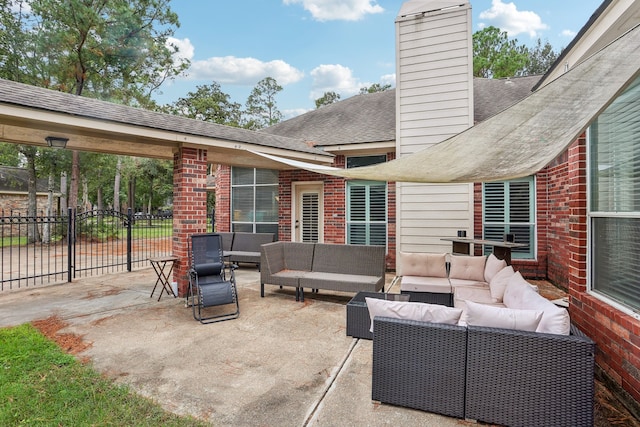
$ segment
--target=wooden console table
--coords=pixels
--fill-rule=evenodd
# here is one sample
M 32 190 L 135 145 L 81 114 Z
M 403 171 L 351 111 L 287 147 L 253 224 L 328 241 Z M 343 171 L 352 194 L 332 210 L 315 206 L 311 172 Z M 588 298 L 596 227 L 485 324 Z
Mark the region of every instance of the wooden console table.
M 480 239 L 462 238 L 440 238 L 444 241 L 452 241 L 452 254 L 457 255 L 471 255 L 471 244 L 489 245 L 493 247 L 493 253 L 498 259 L 502 259 L 506 261 L 507 265 L 511 265 L 511 252 L 512 248 L 524 247 L 528 246 L 526 244 L 502 241 Z

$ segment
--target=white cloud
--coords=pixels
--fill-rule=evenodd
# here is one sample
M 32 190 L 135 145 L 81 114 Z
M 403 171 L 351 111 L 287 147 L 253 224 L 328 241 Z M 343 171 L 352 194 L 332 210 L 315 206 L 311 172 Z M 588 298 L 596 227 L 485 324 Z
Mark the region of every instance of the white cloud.
M 380 81 L 382 85 L 390 84 L 392 88 L 396 86 L 396 74 L 394 73 L 392 74 L 388 74 L 381 76 Z
M 302 4 L 305 10 L 309 11 L 315 20 L 322 21 L 339 20 L 354 21 L 362 19 L 365 15 L 370 14 L 382 13 L 385 10 L 374 1 L 370 0 L 283 0 L 284 5 L 298 4 Z
M 213 80 L 221 84 L 244 85 L 255 85 L 257 82 L 266 77 L 272 77 L 281 85 L 285 85 L 297 82 L 303 78 L 304 74 L 303 72 L 281 60 L 274 60 L 266 62 L 251 57 L 241 58 L 230 56 L 224 57 L 214 57 L 203 60 L 199 60 L 193 61 L 191 66 L 187 73 L 187 78 L 191 80 Z
M 358 93 L 361 87 L 369 86 L 371 84 L 360 81 L 352 75 L 352 70 L 339 64 L 323 64 L 313 69 L 310 73 L 312 80 L 312 86 L 310 98 L 314 100 L 322 96 L 326 92 L 332 91 L 340 94 L 342 99 Z
M 168 37 L 165 44 L 171 48 L 175 47 L 179 50 L 173 54 L 173 61 L 175 65 L 177 65 L 182 62 L 183 59 L 191 60 L 194 55 L 194 47 L 191 42 L 188 38 L 182 39 L 177 39 L 172 37 Z
M 576 32 L 571 30 L 565 29 L 560 34 L 562 37 L 573 38 L 575 37 L 577 33 Z
M 191 60 L 191 65 L 181 78 L 188 80 L 198 80 L 215 81 L 220 84 L 243 85 L 254 85 L 266 77 L 273 77 L 281 86 L 297 82 L 305 76 L 303 72 L 281 60 L 274 60 L 266 62 L 251 57 L 239 58 L 233 56 L 219 57 L 213 57 L 203 60 L 193 60 L 195 49 L 188 38 L 182 39 L 169 38 L 166 44 L 178 47 L 178 52 L 174 55 L 176 64 L 182 58 Z
M 506 31 L 509 37 L 513 37 L 523 33 L 527 34 L 532 38 L 538 37 L 538 32 L 550 28 L 543 23 L 539 15 L 531 11 L 519 11 L 514 3 L 504 3 L 500 0 L 492 0 L 492 4 L 491 8 L 481 12 L 479 18 L 488 21 L 489 25 L 497 27 L 504 31 Z M 485 23 L 479 27 L 483 28 Z
M 298 108 L 294 109 L 286 109 L 282 111 L 283 116 L 283 120 L 287 120 L 294 117 L 301 115 L 313 110 L 309 109 L 301 108 Z

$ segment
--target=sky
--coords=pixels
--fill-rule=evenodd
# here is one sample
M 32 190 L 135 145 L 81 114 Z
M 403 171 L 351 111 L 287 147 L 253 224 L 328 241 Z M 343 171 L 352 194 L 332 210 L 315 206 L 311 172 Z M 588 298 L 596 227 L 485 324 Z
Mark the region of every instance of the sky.
M 360 89 L 375 83 L 395 85 L 395 19 L 404 1 L 396 0 L 170 0 L 170 7 L 179 16 L 180 25 L 170 42 L 179 47 L 181 55 L 192 62 L 188 71 L 173 81 L 164 83 L 155 99 L 159 104 L 171 104 L 201 86 L 217 82 L 223 92 L 229 94 L 231 101 L 244 105 L 251 91 L 262 78 L 273 77 L 284 88 L 276 97 L 277 106 L 286 119 L 315 109 L 315 100 L 328 91 L 334 91 L 345 99 L 358 93 Z M 470 0 L 472 8 L 472 32 L 488 26 L 496 26 L 523 45 L 533 47 L 539 38 L 544 43 L 548 41 L 556 51 L 567 46 L 603 1 L 596 0 Z

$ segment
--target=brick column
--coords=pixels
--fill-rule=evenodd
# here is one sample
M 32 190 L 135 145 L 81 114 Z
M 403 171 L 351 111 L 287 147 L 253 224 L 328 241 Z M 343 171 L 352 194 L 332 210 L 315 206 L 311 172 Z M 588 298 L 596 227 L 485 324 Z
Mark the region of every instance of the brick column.
M 173 239 L 172 246 L 173 254 L 179 258 L 174 267 L 174 279 L 178 284 L 178 291 L 180 296 L 185 296 L 188 288 L 189 249 L 189 239 L 192 234 L 206 232 L 207 223 L 206 192 L 207 160 L 207 152 L 204 150 L 182 147 L 174 154 L 173 195 Z

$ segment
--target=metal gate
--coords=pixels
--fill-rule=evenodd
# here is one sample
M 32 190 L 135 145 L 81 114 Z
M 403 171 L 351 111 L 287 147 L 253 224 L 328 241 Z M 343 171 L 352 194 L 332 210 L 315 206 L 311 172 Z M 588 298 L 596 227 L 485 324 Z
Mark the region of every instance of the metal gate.
M 171 254 L 172 242 L 172 215 L 133 215 L 131 211 L 126 214 L 111 210 L 95 210 L 79 213 L 69 210 L 66 216 L 45 216 L 29 217 L 17 215 L 0 215 L 0 290 L 6 290 L 52 283 L 69 282 L 77 278 L 121 271 L 129 271 L 147 266 L 149 258 Z

